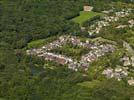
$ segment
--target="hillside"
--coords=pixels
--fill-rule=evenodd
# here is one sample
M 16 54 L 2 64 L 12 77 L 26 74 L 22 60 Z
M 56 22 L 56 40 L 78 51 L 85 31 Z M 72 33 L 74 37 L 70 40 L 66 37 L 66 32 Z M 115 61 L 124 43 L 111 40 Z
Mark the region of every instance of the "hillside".
M 0 100 L 134 100 L 134 13 L 134 2 L 131 0 L 1 0 L 0 3 Z

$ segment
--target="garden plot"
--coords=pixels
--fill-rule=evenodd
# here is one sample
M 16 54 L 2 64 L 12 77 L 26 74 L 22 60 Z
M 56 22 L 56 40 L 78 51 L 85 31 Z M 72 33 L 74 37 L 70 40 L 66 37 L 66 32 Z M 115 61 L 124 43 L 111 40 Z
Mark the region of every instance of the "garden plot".
M 80 60 L 81 56 L 88 53 L 90 49 L 75 45 L 68 43 L 66 44 L 65 44 L 61 47 L 54 49 L 50 50 L 50 52 L 52 52 L 56 54 L 60 54 L 65 55 L 74 59 L 79 60 Z
M 96 60 L 100 57 L 106 55 L 104 54 L 112 52 L 111 53 L 115 51 L 115 46 L 111 44 L 102 44 L 96 43 L 92 43 L 87 40 L 86 42 L 80 42 L 82 41 L 78 38 L 74 36 L 61 36 L 56 40 L 46 45 L 45 45 L 38 49 L 35 49 L 27 50 L 27 54 L 32 55 L 36 55 L 45 59 L 46 60 L 53 61 L 63 65 L 67 65 L 69 69 L 71 69 L 77 71 L 80 69 L 87 71 L 90 63 Z M 68 51 L 69 50 L 71 51 Z

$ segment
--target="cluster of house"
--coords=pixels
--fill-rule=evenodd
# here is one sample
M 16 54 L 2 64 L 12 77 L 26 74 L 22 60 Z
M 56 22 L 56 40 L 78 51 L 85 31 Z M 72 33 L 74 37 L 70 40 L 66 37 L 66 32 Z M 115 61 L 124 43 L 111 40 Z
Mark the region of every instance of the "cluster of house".
M 104 76 L 105 74 L 107 78 L 115 78 L 119 81 L 123 78 L 127 76 L 128 76 L 128 70 L 127 72 L 128 68 L 126 67 L 117 66 L 115 69 L 111 68 L 109 68 L 105 69 L 102 73 Z
M 134 68 L 134 56 L 129 57 L 129 56 L 124 55 L 120 60 L 123 64 L 123 66 L 133 66 Z
M 89 33 L 88 31 L 89 35 L 95 34 L 93 33 L 97 34 L 100 33 L 101 29 L 106 26 L 109 26 L 111 22 L 115 22 L 119 20 L 120 18 L 125 17 L 129 15 L 131 13 L 132 9 L 123 10 L 125 9 L 121 10 L 123 11 L 115 12 L 115 15 L 111 16 L 106 16 L 102 18 L 102 20 L 96 22 L 92 25 L 89 27 Z M 129 23 L 131 23 L 130 27 L 132 27 L 133 21 L 134 20 L 129 21 Z
M 127 77 L 130 71 L 131 71 L 133 70 L 130 70 L 134 68 L 134 52 L 130 45 L 126 42 L 124 40 L 123 45 L 123 47 L 128 51 L 130 55 L 129 56 L 126 54 L 124 54 L 120 59 L 121 64 L 122 62 L 122 66 L 120 66 L 118 65 L 115 69 L 109 68 L 108 68 L 101 73 L 104 75 L 106 75 L 107 78 L 115 78 L 120 81 L 121 79 Z M 133 85 L 134 87 L 134 78 L 132 77 L 128 80 L 127 81 L 129 85 Z
M 129 71 L 128 70 L 129 68 L 128 67 L 118 66 L 114 69 L 113 68 L 109 68 L 105 69 L 102 73 L 104 75 L 108 78 L 114 78 L 118 80 L 119 81 L 126 77 L 128 77 Z M 132 76 L 131 78 L 129 77 L 131 79 L 127 80 L 128 84 L 134 86 L 134 80 Z
M 105 55 L 105 53 L 113 52 L 115 49 L 115 47 L 113 45 L 109 44 L 104 44 L 92 43 L 87 40 L 85 41 L 87 42 L 80 42 L 82 41 L 78 38 L 74 36 L 66 36 L 68 35 L 64 36 L 58 37 L 60 38 L 56 40 L 38 49 L 35 49 L 27 50 L 27 54 L 30 55 L 38 55 L 36 56 L 41 57 L 45 59 L 46 60 L 53 61 L 63 65 L 68 65 L 68 68 L 73 70 L 78 71 L 79 68 L 81 68 L 85 70 L 85 71 L 88 70 L 89 64 L 91 62 L 96 60 L 100 57 L 104 55 Z M 67 57 L 63 55 L 51 53 L 50 54 L 50 50 L 61 47 L 65 44 L 67 43 L 70 43 L 74 45 L 77 45 L 82 47 L 87 48 L 89 49 L 89 53 L 85 55 L 82 56 L 80 61 L 78 61 L 69 57 Z
M 123 66 L 119 66 L 119 64 L 114 70 L 113 68 L 109 68 L 105 69 L 102 73 L 104 75 L 108 78 L 114 78 L 118 80 L 119 81 L 124 78 L 128 76 L 130 68 L 128 67 L 130 66 L 134 67 L 134 56 L 131 57 L 131 58 L 127 56 L 123 56 L 120 60 L 123 64 Z M 134 86 L 134 80 L 132 76 L 128 81 L 127 79 L 128 84 Z

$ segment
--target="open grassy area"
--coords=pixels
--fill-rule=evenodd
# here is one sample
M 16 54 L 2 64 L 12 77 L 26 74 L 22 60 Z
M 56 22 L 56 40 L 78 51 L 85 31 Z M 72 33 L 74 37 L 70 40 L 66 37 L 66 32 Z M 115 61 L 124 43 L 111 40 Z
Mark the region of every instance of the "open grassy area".
M 94 89 L 93 88 L 100 84 L 100 81 L 98 80 L 94 80 L 92 81 L 87 81 L 80 83 L 78 83 L 78 85 L 88 88 Z
M 84 24 L 82 23 L 86 21 L 89 19 L 94 17 L 98 15 L 101 15 L 101 13 L 94 12 L 92 11 L 88 12 L 84 11 L 81 11 L 80 14 L 81 15 L 72 19 L 73 21 L 80 24 L 80 25 Z
M 6 100 L 4 98 L 0 98 L 0 100 Z
M 50 37 L 45 39 L 41 39 L 33 41 L 31 41 L 30 44 L 29 42 L 27 47 L 30 49 L 31 48 L 37 48 L 47 44 L 48 43 L 49 43 L 57 39 L 57 36 L 52 36 L 54 37 Z

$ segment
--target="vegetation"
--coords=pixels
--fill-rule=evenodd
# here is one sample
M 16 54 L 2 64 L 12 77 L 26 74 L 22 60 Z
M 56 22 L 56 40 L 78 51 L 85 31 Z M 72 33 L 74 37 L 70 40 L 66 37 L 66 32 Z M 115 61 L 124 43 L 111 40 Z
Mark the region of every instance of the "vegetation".
M 80 83 L 78 83 L 78 85 L 88 88 L 92 89 L 96 87 L 96 86 L 100 84 L 100 81 L 98 80 L 94 80 L 92 81 L 88 81 Z

